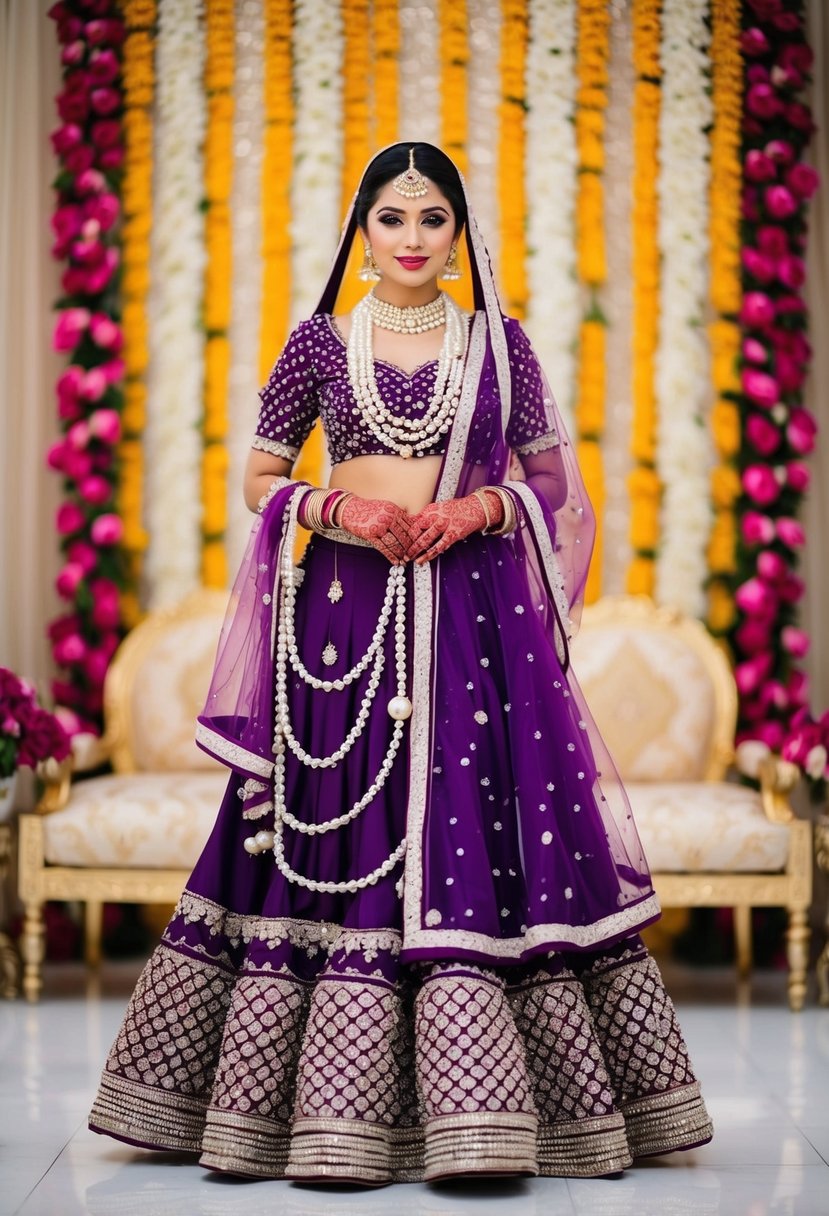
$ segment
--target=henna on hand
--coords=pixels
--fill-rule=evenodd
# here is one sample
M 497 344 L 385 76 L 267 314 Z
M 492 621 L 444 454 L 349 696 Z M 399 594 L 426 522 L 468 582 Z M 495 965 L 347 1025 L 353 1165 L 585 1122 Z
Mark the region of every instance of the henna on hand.
M 414 537 L 408 549 L 408 556 L 420 564 L 431 560 L 458 541 L 487 526 L 487 517 L 479 498 L 473 494 L 462 498 L 430 503 L 409 521 Z M 487 494 L 487 504 L 490 509 L 490 523 L 495 526 L 502 521 L 502 505 L 497 494 Z
M 411 541 L 410 518 L 402 508 L 389 500 L 365 499 L 353 494 L 342 505 L 337 514 L 340 526 L 353 535 L 368 541 L 394 564 L 399 564 L 408 560 L 408 549 Z

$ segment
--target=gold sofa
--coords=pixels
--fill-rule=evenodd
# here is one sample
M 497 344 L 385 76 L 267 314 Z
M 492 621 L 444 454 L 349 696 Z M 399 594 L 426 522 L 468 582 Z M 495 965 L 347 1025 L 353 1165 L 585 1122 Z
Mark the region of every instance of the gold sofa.
M 812 826 L 794 816 L 787 796 L 799 777 L 797 768 L 771 756 L 759 766 L 760 791 L 724 779 L 732 758 L 737 706 L 736 688 L 727 657 L 700 623 L 667 608 L 657 608 L 647 597 L 609 597 L 585 609 L 581 631 L 573 647 L 573 668 L 628 791 L 634 815 L 663 907 L 725 906 L 734 908 L 737 966 L 744 977 L 751 969 L 751 908 L 778 905 L 788 910 L 789 1005 L 801 1010 L 805 998 L 809 940 L 808 913 L 812 892 Z
M 113 659 L 104 684 L 105 730 L 98 758 L 110 759 L 113 773 L 72 781 L 69 766 L 52 773 L 34 813 L 20 817 L 19 890 L 25 913 L 22 943 L 25 996 L 33 1001 L 39 998 L 44 947 L 43 904 L 50 899 L 81 901 L 85 904 L 86 960 L 93 966 L 99 961 L 103 902 L 175 903 L 213 824 L 227 784 L 227 771 L 194 745 L 195 718 L 203 706 L 227 601 L 227 592 L 200 590 L 172 609 L 155 612 L 129 634 Z

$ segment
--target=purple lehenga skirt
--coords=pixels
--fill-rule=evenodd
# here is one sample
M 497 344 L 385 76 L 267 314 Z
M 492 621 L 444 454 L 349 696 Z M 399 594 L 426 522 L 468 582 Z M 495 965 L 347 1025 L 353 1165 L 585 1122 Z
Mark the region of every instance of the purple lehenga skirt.
M 618 933 L 586 950 L 536 946 L 512 964 L 476 951 L 403 951 L 399 866 L 375 884 L 344 894 L 315 892 L 282 877 L 270 851 L 251 856 L 242 842 L 262 825 L 245 815 L 241 777 L 231 776 L 216 824 L 160 943 L 146 964 L 105 1067 L 90 1119 L 92 1129 L 145 1147 L 196 1152 L 209 1168 L 251 1176 L 349 1180 L 368 1184 L 428 1180 L 465 1172 L 508 1172 L 587 1177 L 618 1172 L 638 1157 L 704 1144 L 713 1133 L 670 999 L 640 937 Z M 445 826 L 445 863 L 423 879 L 450 920 L 492 905 L 513 935 L 530 907 L 542 907 L 551 888 L 584 903 L 590 920 L 589 889 L 612 879 L 607 838 L 586 797 L 580 815 L 565 817 L 550 786 L 566 790 L 578 781 L 579 756 L 550 741 L 545 765 L 561 778 L 544 785 L 537 805 L 552 842 L 566 840 L 568 857 L 591 862 L 587 880 L 567 877 L 571 862 L 541 844 L 536 857 L 523 856 L 514 806 L 516 786 L 522 785 L 521 814 L 529 814 L 531 775 L 514 771 L 509 735 L 525 707 L 510 703 L 511 664 L 494 662 L 486 677 L 497 692 L 484 709 L 486 770 L 475 801 L 454 797 L 452 783 L 431 785 Z M 334 678 L 355 664 L 371 640 L 386 589 L 389 564 L 371 547 L 314 536 L 304 554 L 295 630 L 303 660 L 310 671 Z M 285 855 L 292 869 L 316 880 L 337 882 L 367 874 L 391 854 L 405 835 L 409 759 L 403 745 L 378 796 L 346 827 L 313 836 L 285 829 Z M 353 805 L 374 781 L 389 742 L 392 720 L 376 708 L 345 760 L 330 768 L 309 768 L 288 755 L 285 804 L 302 820 L 321 823 Z M 294 733 L 310 754 L 327 755 L 340 745 L 355 722 L 368 675 L 330 697 L 289 675 L 288 690 Z M 504 655 L 504 636 L 479 579 L 480 653 Z M 376 707 L 395 696 L 394 632 L 390 629 Z M 463 544 L 486 568 L 494 539 L 475 535 Z M 335 604 L 327 597 L 336 569 L 344 594 Z M 321 657 L 329 643 L 337 649 L 337 662 L 326 670 Z M 452 577 L 452 550 L 440 560 L 444 579 Z M 530 619 L 503 623 L 503 630 L 532 629 Z M 568 680 L 548 646 L 562 690 Z

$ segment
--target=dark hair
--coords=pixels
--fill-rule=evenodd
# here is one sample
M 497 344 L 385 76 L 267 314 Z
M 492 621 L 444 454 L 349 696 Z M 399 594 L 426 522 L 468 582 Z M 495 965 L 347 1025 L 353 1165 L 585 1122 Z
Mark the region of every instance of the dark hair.
M 409 150 L 414 147 L 416 168 L 440 190 L 449 202 L 455 215 L 456 235 L 466 222 L 466 207 L 463 189 L 457 168 L 448 156 L 440 149 L 431 144 L 419 142 L 396 144 L 380 153 L 370 164 L 362 180 L 355 205 L 355 214 L 357 225 L 365 231 L 368 213 L 384 186 L 409 167 Z

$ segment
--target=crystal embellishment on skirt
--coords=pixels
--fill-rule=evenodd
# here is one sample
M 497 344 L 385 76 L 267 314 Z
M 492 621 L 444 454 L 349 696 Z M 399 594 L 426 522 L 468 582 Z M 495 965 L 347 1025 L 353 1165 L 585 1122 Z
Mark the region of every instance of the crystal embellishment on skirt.
M 333 579 L 328 589 L 327 596 L 332 604 L 338 602 L 342 599 L 344 594 L 342 584 L 339 579 Z
M 328 642 L 322 653 L 322 661 L 327 666 L 332 666 L 337 662 L 338 656 L 338 652 L 333 643 Z

